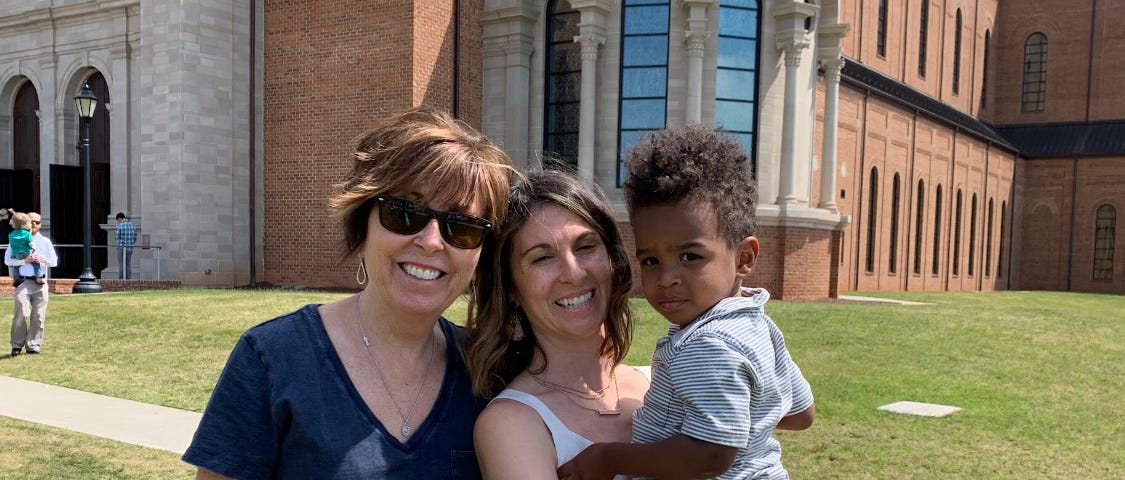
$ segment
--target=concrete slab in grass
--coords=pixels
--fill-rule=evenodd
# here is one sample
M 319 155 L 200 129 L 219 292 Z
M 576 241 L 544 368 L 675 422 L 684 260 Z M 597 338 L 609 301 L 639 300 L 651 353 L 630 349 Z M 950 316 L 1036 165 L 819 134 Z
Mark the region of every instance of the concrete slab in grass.
M 839 295 L 838 299 L 843 300 L 857 302 L 879 303 L 883 303 L 914 306 L 919 305 L 932 305 L 931 303 L 919 302 L 886 298 L 848 295 Z
M 880 410 L 903 414 L 933 417 L 943 417 L 951 415 L 961 410 L 961 408 L 952 406 L 908 401 L 901 401 L 878 407 L 878 410 Z

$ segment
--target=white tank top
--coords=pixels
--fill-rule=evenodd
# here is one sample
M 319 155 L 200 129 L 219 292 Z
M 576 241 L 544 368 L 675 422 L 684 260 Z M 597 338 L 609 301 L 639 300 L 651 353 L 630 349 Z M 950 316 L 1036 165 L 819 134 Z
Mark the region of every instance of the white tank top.
M 556 451 L 557 459 L 556 466 L 560 466 L 573 458 L 593 442 L 567 428 L 559 418 L 552 412 L 548 406 L 535 396 L 521 391 L 510 389 L 506 389 L 494 398 L 498 399 L 504 398 L 516 401 L 526 405 L 536 411 L 550 431 Z M 628 480 L 629 476 L 617 475 L 614 480 Z

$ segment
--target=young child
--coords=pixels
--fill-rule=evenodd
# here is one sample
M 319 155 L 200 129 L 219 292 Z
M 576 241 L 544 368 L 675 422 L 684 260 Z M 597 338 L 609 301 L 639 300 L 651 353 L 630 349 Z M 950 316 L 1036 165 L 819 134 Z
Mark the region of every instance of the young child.
M 10 221 L 12 229 L 8 236 L 9 249 L 11 249 L 11 258 L 22 260 L 35 251 L 32 245 L 33 238 L 30 231 L 31 225 L 31 220 L 29 215 L 25 213 L 19 212 L 13 214 Z M 36 283 L 40 284 L 44 284 L 45 280 L 39 263 L 32 263 Z
M 635 238 L 644 294 L 651 305 L 670 322 L 669 335 L 659 340 L 653 357 L 651 386 L 633 420 L 633 444 L 605 443 L 593 445 L 559 469 L 559 478 L 584 479 L 609 478 L 616 474 L 661 478 L 784 479 L 789 475 L 780 462 L 780 443 L 771 436 L 774 428 L 801 430 L 810 427 L 815 416 L 811 389 L 787 351 L 782 334 L 762 308 L 770 296 L 764 289 L 743 288 L 741 283 L 752 272 L 760 249 L 755 234 L 756 193 L 747 157 L 738 141 L 721 131 L 697 125 L 658 132 L 633 148 L 626 159 L 628 178 L 624 187 Z

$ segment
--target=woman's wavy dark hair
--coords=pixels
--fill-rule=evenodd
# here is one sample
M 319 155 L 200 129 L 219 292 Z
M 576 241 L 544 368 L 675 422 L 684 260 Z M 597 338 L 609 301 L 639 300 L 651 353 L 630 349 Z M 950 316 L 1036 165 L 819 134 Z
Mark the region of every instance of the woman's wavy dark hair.
M 628 301 L 632 292 L 632 274 L 628 256 L 618 228 L 613 209 L 602 191 L 596 186 L 592 188 L 571 174 L 555 170 L 545 170 L 528 174 L 525 178 L 517 179 L 510 192 L 507 214 L 498 232 L 496 248 L 482 251 L 477 285 L 472 295 L 467 325 L 471 338 L 465 353 L 474 393 L 489 398 L 498 393 L 517 375 L 528 368 L 537 345 L 535 335 L 524 312 L 509 299 L 508 293 L 515 291 L 509 262 L 514 236 L 528 221 L 538 207 L 549 205 L 561 207 L 586 221 L 604 243 L 611 261 L 612 283 L 601 353 L 616 364 L 624 360 L 631 342 L 634 322 Z M 514 319 L 518 319 L 524 333 L 523 340 L 513 340 Z

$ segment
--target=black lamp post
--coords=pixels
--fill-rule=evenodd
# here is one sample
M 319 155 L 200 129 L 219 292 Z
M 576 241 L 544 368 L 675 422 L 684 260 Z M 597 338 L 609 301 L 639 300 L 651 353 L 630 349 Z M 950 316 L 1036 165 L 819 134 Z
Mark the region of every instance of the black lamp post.
M 100 293 L 102 289 L 91 269 L 91 246 L 92 242 L 91 207 L 91 166 L 89 132 L 91 121 L 99 101 L 88 85 L 84 84 L 74 99 L 79 114 L 82 133 L 81 146 L 82 150 L 83 190 L 84 205 L 83 212 L 83 249 L 84 259 L 83 270 L 78 282 L 73 286 L 73 293 Z

